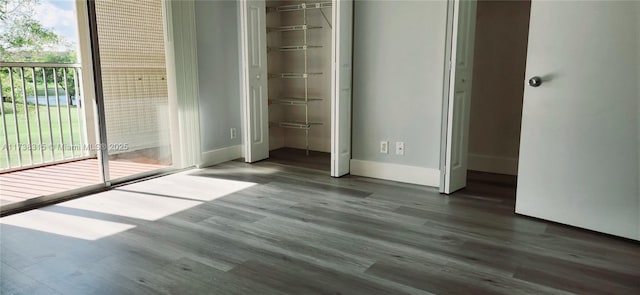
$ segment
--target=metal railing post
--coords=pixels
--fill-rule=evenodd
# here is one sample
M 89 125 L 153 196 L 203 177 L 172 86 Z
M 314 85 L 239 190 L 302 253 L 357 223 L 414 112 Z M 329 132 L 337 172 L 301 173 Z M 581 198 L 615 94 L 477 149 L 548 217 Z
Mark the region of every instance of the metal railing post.
M 53 67 L 53 75 L 55 91 L 56 103 L 56 107 L 59 126 L 58 127 L 60 142 L 60 147 L 62 154 L 62 159 L 65 159 L 66 157 L 64 142 L 64 138 L 62 130 L 62 126 L 63 124 L 61 116 L 60 103 L 60 99 L 58 82 L 57 77 L 57 68 Z
M 79 85 L 79 81 L 80 75 L 78 68 L 73 68 L 74 80 L 74 84 L 76 104 L 76 112 L 79 136 L 80 154 L 82 156 L 86 155 L 86 144 L 87 142 L 85 138 L 85 132 L 82 132 L 82 130 L 86 129 L 85 121 L 82 115 L 81 110 L 82 104 L 83 94 Z
M 42 67 L 42 73 L 44 84 L 45 95 L 47 111 L 47 115 L 49 132 L 49 148 L 51 155 L 51 162 L 55 161 L 55 155 L 53 137 L 53 132 L 51 116 L 51 111 L 49 98 L 48 91 L 48 86 L 46 76 L 46 68 Z
M 27 142 L 28 146 L 26 148 L 29 153 L 29 164 L 32 165 L 34 164 L 33 159 L 33 148 L 31 136 L 30 123 L 28 106 L 27 99 L 27 92 L 24 71 L 24 67 L 20 67 L 20 74 L 22 87 L 23 97 L 23 103 L 25 114 L 25 121 L 27 137 Z
M 2 124 L 3 132 L 4 144 L 4 148 L 6 156 L 7 164 L 7 169 L 11 169 L 11 164 L 10 149 L 12 148 L 9 144 L 8 133 L 7 124 L 4 109 L 4 98 L 2 95 L 2 82 L 0 78 L 0 116 L 2 116 Z M 1 67 L 0 70 L 1 72 Z
M 32 73 L 32 81 L 34 92 L 35 104 L 38 133 L 39 144 L 38 148 L 40 152 L 40 163 L 45 163 L 44 156 L 43 144 L 42 129 L 40 115 L 39 103 L 39 99 L 36 82 L 36 74 L 35 67 L 31 67 Z
M 67 108 L 68 122 L 69 126 L 68 127 L 70 135 L 70 140 L 71 154 L 72 158 L 75 157 L 75 151 L 76 147 L 74 146 L 73 131 L 73 126 L 71 118 L 71 98 L 69 94 L 69 91 L 67 77 L 67 70 L 68 69 L 64 68 L 62 69 L 63 73 L 64 85 L 66 100 Z
M 10 84 L 12 103 L 12 109 L 14 120 L 14 124 L 16 139 L 16 143 L 14 147 L 10 147 L 16 149 L 18 153 L 18 167 L 22 167 L 22 151 L 20 143 L 19 127 L 18 124 L 19 122 L 17 116 L 17 110 L 15 98 L 16 97 L 15 92 L 15 85 L 13 77 L 13 67 L 9 67 L 9 74 Z

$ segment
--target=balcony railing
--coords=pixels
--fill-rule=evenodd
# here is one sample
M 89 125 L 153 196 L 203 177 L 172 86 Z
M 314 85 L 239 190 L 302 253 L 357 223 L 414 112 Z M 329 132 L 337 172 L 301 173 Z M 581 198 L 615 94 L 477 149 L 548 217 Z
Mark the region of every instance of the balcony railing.
M 0 62 L 0 83 L 2 107 L 0 109 L 0 173 L 25 168 L 73 160 L 87 157 L 91 148 L 87 147 L 86 129 L 80 83 L 81 69 L 78 64 L 28 63 Z

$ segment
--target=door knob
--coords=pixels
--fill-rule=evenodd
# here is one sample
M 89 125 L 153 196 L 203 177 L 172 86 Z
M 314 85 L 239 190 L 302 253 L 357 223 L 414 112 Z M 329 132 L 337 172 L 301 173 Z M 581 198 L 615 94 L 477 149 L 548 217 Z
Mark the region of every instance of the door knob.
M 256 77 L 257 80 L 260 80 L 261 76 L 260 74 L 257 74 Z
M 539 87 L 542 83 L 543 82 L 541 77 L 537 76 L 535 76 L 530 79 L 529 78 L 528 84 L 533 87 Z

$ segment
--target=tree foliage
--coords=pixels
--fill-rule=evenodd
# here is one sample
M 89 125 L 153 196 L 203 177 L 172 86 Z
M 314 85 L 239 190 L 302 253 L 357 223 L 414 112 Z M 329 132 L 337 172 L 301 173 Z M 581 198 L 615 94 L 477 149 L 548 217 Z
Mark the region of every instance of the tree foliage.
M 75 51 L 71 50 L 68 42 L 49 28 L 44 27 L 35 16 L 34 11 L 40 0 L 0 0 L 0 61 L 22 61 L 58 63 L 77 63 Z M 12 73 L 10 78 L 9 68 L 0 69 L 1 96 L 6 101 L 11 100 L 12 95 L 17 102 L 22 102 L 23 92 L 27 95 L 34 95 L 34 89 L 30 86 L 34 79 L 41 88 L 55 87 L 53 83 L 53 70 L 47 71 L 47 80 L 45 84 L 40 71 L 34 76 L 30 70 L 24 70 L 24 76 L 26 87 L 22 90 L 21 83 L 22 76 L 16 68 Z M 56 75 L 58 87 L 66 90 L 71 96 L 75 95 L 75 87 L 72 75 L 67 75 L 67 83 L 66 88 L 63 74 L 60 70 Z M 11 77 L 14 82 L 13 95 L 11 89 Z M 63 51 L 54 51 L 64 47 Z M 38 91 L 45 91 L 44 88 Z
M 16 61 L 17 58 L 29 54 L 33 54 L 54 48 L 66 44 L 65 40 L 56 34 L 52 29 L 44 27 L 34 15 L 35 7 L 41 0 L 0 0 L 0 60 L 5 61 Z

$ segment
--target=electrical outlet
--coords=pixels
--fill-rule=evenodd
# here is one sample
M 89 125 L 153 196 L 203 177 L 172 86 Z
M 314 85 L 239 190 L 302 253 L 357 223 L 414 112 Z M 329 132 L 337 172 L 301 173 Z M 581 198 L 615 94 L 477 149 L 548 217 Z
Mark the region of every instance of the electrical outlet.
M 396 155 L 404 155 L 404 142 L 396 142 Z
M 389 142 L 387 141 L 381 141 L 380 144 L 380 153 L 387 154 L 388 154 L 388 146 Z
M 230 131 L 230 137 L 231 139 L 235 139 L 237 137 L 237 133 L 236 128 L 231 128 Z

